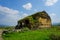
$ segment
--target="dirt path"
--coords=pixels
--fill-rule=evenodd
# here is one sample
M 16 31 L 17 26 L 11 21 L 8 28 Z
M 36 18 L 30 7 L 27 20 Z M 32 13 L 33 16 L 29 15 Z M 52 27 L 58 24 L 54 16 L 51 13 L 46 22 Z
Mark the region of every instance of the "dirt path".
M 3 40 L 2 35 L 3 30 L 1 28 L 0 30 L 0 40 Z

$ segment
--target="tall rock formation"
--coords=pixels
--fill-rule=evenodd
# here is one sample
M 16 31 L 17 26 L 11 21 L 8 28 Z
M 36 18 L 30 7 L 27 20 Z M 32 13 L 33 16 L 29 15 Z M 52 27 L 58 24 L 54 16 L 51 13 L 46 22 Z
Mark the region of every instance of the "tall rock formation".
M 44 11 L 40 12 L 38 12 L 32 15 L 26 17 L 18 21 L 18 23 L 15 28 L 16 29 L 20 29 L 26 27 L 30 29 L 37 29 L 44 28 L 49 27 L 47 28 L 51 27 L 51 19 L 49 15 Z

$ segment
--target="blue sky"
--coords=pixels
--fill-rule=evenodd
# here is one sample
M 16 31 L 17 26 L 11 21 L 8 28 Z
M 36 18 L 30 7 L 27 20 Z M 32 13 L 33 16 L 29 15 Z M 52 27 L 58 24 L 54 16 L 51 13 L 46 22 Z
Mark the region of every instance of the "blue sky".
M 60 23 L 60 0 L 0 0 L 0 24 L 7 25 L 16 25 L 18 20 L 30 15 L 31 15 L 36 12 L 45 10 L 50 16 L 52 20 L 52 23 Z

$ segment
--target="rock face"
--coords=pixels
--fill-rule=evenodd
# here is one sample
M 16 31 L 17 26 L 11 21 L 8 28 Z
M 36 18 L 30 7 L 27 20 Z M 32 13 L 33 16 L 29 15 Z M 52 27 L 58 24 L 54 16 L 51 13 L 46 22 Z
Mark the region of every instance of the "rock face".
M 51 19 L 49 15 L 44 11 L 40 12 L 38 12 L 34 14 L 24 18 L 18 21 L 18 23 L 15 28 L 16 29 L 20 29 L 26 27 L 30 29 L 37 29 L 44 28 L 49 27 L 47 28 L 51 27 Z

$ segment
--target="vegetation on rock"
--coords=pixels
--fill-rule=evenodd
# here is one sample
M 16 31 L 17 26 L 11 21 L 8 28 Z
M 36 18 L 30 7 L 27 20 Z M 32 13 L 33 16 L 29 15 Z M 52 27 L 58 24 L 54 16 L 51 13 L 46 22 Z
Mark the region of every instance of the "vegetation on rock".
M 51 27 L 51 19 L 49 15 L 44 11 L 40 12 L 38 12 L 34 14 L 24 18 L 18 21 L 18 23 L 15 28 L 16 29 L 20 29 L 26 27 L 30 29 L 37 29 L 47 27 Z

